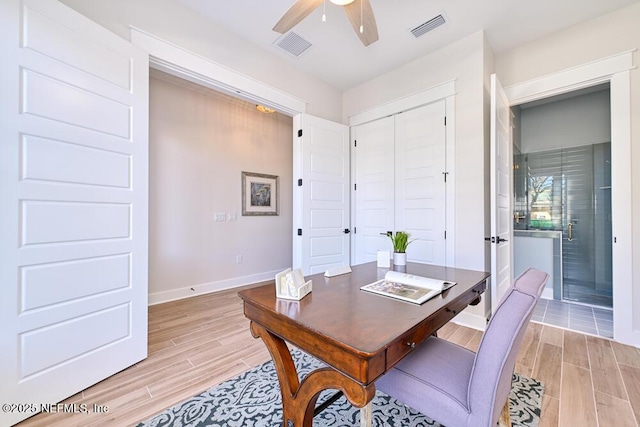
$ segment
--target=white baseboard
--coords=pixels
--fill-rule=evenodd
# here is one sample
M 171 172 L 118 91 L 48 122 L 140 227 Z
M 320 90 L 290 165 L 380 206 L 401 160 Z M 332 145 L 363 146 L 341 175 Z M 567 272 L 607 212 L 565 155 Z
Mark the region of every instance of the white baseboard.
M 456 316 L 452 321 L 452 322 L 457 324 L 463 326 L 469 327 L 477 330 L 484 331 L 486 327 L 487 322 L 485 318 L 481 316 L 463 311 Z
M 240 287 L 251 284 L 270 280 L 274 280 L 276 274 L 282 270 L 260 273 L 252 275 L 229 279 L 196 285 L 165 291 L 150 293 L 148 297 L 148 304 L 153 305 L 205 294 Z

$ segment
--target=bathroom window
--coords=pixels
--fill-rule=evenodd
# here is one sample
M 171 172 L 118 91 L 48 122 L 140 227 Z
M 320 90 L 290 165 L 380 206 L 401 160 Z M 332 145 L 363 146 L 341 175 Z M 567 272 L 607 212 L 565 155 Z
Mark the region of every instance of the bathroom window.
M 530 209 L 530 228 L 539 229 L 553 229 L 554 225 L 552 216 L 553 208 L 553 190 L 554 176 L 538 176 L 530 175 L 529 178 L 528 192 Z

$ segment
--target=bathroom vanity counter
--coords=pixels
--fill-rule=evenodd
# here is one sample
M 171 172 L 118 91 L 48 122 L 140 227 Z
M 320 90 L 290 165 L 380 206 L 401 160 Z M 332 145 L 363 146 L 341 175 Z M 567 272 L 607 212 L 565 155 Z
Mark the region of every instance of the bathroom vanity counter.
M 550 277 L 541 297 L 549 299 L 561 299 L 562 281 L 562 232 L 554 230 L 513 230 L 514 242 L 514 277 L 516 277 L 525 270 L 530 267 L 543 271 L 548 273 Z

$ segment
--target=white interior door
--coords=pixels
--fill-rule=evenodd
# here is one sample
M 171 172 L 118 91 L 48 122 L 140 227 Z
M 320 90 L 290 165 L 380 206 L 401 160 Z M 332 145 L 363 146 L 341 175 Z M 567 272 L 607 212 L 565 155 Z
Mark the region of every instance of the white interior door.
M 491 74 L 491 137 L 490 142 L 491 184 L 491 305 L 493 314 L 498 303 L 511 283 L 512 277 L 511 267 L 512 263 L 512 218 L 511 214 L 513 177 L 512 166 L 513 158 L 512 143 L 511 113 L 508 99 L 495 74 Z
M 147 357 L 148 92 L 148 59 L 145 53 L 55 0 L 3 0 L 0 4 L 0 44 L 3 56 L 0 72 L 0 157 L 1 161 L 0 190 L 3 199 L 0 205 L 0 276 L 3 282 L 0 303 L 0 370 L 2 403 L 50 403 L 59 401 Z M 0 425 L 10 425 L 34 413 L 0 412 Z
M 354 183 L 358 186 L 354 192 L 355 229 L 353 254 L 354 264 L 360 264 L 377 260 L 377 250 L 392 250 L 390 239 L 384 234 L 394 229 L 394 116 L 384 118 L 358 126 L 352 127 L 352 133 L 354 160 Z
M 445 235 L 445 202 L 446 170 L 445 159 L 446 139 L 444 118 L 446 113 L 444 100 L 395 115 L 395 230 L 407 231 L 413 241 L 407 251 L 407 260 L 412 261 L 446 266 Z
M 349 128 L 344 125 L 304 114 L 294 117 L 294 130 L 297 134 L 294 140 L 294 221 L 293 262 L 294 268 L 301 268 L 305 275 L 323 272 L 331 268 L 349 265 L 350 219 L 349 192 Z

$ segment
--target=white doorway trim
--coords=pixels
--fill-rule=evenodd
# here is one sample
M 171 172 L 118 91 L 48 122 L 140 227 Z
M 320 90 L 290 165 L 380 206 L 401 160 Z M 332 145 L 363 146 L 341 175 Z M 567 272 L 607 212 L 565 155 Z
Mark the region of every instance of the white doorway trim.
M 232 70 L 165 40 L 137 28 L 131 27 L 131 42 L 149 53 L 149 64 L 153 68 L 212 89 L 255 103 L 273 108 L 282 113 L 292 117 L 298 114 L 306 112 L 306 102 L 245 75 Z
M 611 104 L 611 142 L 612 160 L 615 166 L 612 170 L 612 223 L 614 240 L 613 249 L 613 273 L 614 339 L 620 342 L 640 347 L 640 330 L 634 330 L 632 287 L 634 282 L 632 274 L 632 235 L 628 231 L 632 229 L 631 180 L 631 118 L 630 77 L 629 70 L 633 69 L 632 50 L 619 54 L 505 88 L 508 97 L 512 106 L 604 83 L 610 82 Z
M 537 78 L 504 88 L 512 106 L 561 94 L 592 86 L 610 81 L 614 74 L 627 71 L 633 68 L 633 51 L 629 51 L 571 68 L 562 71 Z
M 396 99 L 359 113 L 354 114 L 349 117 L 349 126 L 354 126 L 399 113 L 425 105 L 442 99 L 446 99 L 455 95 L 455 79 L 401 98 Z

